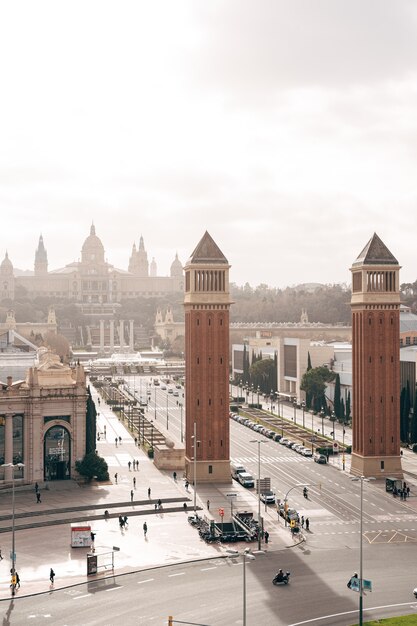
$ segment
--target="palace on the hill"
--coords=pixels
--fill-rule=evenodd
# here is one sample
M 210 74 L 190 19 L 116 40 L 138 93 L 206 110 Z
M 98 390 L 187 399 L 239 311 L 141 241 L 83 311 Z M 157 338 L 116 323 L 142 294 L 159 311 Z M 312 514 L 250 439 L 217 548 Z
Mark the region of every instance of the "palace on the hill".
M 41 234 L 35 256 L 33 274 L 20 275 L 15 270 L 7 252 L 0 266 L 0 301 L 6 299 L 14 300 L 16 292 L 21 287 L 29 298 L 45 297 L 69 299 L 86 305 L 119 303 L 123 300 L 140 296 L 153 297 L 175 292 L 184 292 L 183 268 L 177 254 L 171 265 L 170 276 L 157 276 L 157 266 L 154 258 L 149 262 L 142 235 L 137 248 L 134 242 L 127 270 L 119 269 L 108 263 L 105 257 L 105 250 L 100 238 L 96 235 L 95 226 L 91 224 L 90 233 L 84 242 L 81 252 L 81 260 L 52 271 L 48 271 L 48 258 L 42 235 Z

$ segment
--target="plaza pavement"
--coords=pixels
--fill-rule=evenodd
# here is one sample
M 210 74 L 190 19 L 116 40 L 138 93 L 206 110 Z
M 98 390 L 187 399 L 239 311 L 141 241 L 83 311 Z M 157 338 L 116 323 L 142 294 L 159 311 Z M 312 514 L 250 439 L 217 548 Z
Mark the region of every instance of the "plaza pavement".
M 240 550 L 250 547 L 255 550 L 258 544 L 206 544 L 186 519 L 192 513 L 194 496 L 191 485 L 187 492 L 181 476 L 174 480 L 172 473 L 158 470 L 150 459 L 135 444 L 133 438 L 109 407 L 101 403 L 97 427 L 102 436 L 97 443 L 98 453 L 107 460 L 111 480 L 106 484 L 80 485 L 73 481 L 52 482 L 41 486 L 41 503 L 37 503 L 33 487 L 15 489 L 15 536 L 16 568 L 21 580 L 21 588 L 17 590 L 16 597 L 47 592 L 111 576 L 189 561 L 225 556 L 228 548 L 232 547 Z M 219 520 L 218 511 L 220 507 L 225 509 L 227 520 L 230 503 L 226 493 L 237 492 L 239 510 L 257 511 L 256 500 L 250 492 L 235 483 L 228 485 L 197 485 L 197 506 L 200 515 Z M 12 493 L 2 491 L 0 495 L 0 546 L 3 558 L 0 562 L 0 600 L 10 599 L 10 556 L 12 542 L 11 521 Z M 70 548 L 70 531 L 71 523 L 88 523 L 95 534 L 95 552 L 98 556 L 99 574 L 87 577 L 86 554 L 91 551 L 86 548 Z M 266 529 L 270 532 L 269 544 L 261 547 L 270 551 L 278 551 L 294 545 L 289 532 L 278 519 L 274 506 L 263 513 Z M 403 459 L 406 480 L 411 486 L 412 496 L 407 502 L 408 506 L 417 511 L 417 455 L 406 449 Z M 119 515 L 128 515 L 128 527 L 121 531 L 118 521 Z M 139 460 L 139 470 L 128 469 L 128 461 Z M 56 575 L 54 586 L 50 586 L 49 571 L 52 566 Z M 331 462 L 342 472 L 340 457 L 335 457 Z M 113 546 L 120 549 L 114 553 L 114 573 L 111 568 Z M 160 498 L 163 508 L 155 510 L 155 502 Z M 147 537 L 143 532 L 144 520 L 148 527 Z M 349 471 L 349 455 L 347 455 L 345 472 Z M 104 519 L 104 510 L 109 510 L 109 519 Z M 115 437 L 123 439 L 116 447 Z M 118 475 L 117 485 L 114 478 L 116 471 Z M 131 503 L 131 489 L 135 494 Z M 187 512 L 182 506 L 187 502 Z M 136 477 L 136 489 L 132 486 Z M 148 487 L 152 493 L 148 499 Z M 210 500 L 210 511 L 206 509 Z

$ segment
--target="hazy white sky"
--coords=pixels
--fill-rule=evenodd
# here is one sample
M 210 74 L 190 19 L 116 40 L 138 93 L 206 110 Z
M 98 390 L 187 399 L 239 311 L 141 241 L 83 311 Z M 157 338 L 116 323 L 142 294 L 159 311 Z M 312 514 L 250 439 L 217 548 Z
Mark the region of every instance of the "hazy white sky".
M 401 282 L 417 280 L 417 3 L 412 0 L 284 0 L 51 1 L 3 2 L 0 7 L 0 200 L 1 222 L 0 261 L 7 250 L 15 267 L 31 270 L 40 232 L 44 238 L 51 270 L 77 259 L 93 220 L 110 264 L 126 269 L 132 245 L 143 234 L 149 258 L 156 257 L 159 275 L 167 275 L 176 250 L 184 263 L 207 228 L 232 265 L 231 281 L 283 287 L 304 282 L 350 282 L 349 267 L 375 230 L 402 265 Z

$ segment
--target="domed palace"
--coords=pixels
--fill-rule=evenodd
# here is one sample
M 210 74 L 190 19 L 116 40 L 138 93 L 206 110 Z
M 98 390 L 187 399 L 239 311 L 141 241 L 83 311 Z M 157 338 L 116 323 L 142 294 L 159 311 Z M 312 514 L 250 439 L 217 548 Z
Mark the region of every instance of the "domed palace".
M 149 265 L 147 254 L 142 235 L 140 239 L 138 248 L 133 244 L 127 270 L 118 269 L 105 260 L 105 249 L 92 224 L 89 235 L 82 245 L 80 261 L 73 262 L 60 269 L 48 271 L 48 258 L 42 235 L 35 253 L 34 272 L 22 274 L 14 268 L 7 252 L 0 266 L 0 299 L 13 299 L 17 288 L 22 287 L 30 298 L 42 296 L 67 299 L 84 304 L 86 308 L 93 305 L 112 305 L 126 299 L 132 299 L 139 296 L 146 297 L 159 296 L 174 292 L 183 292 L 184 284 L 182 265 L 177 254 L 171 265 L 170 276 L 157 276 L 157 266 L 154 258 Z

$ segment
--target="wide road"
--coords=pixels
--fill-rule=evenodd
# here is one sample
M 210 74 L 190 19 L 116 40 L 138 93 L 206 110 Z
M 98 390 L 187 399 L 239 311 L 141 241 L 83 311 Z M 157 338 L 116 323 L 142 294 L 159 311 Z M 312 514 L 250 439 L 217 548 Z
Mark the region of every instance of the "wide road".
M 166 625 L 168 614 L 183 623 L 205 624 L 211 626 L 228 626 L 242 624 L 243 565 L 240 556 L 182 565 L 171 566 L 94 582 L 35 597 L 21 598 L 1 604 L 4 626 L 28 624 L 51 624 L 55 626 L 148 625 Z M 338 559 L 329 551 L 312 552 L 306 547 L 304 551 L 285 553 L 285 564 L 279 561 L 284 559 L 282 553 L 270 553 L 256 556 L 255 560 L 246 562 L 247 625 L 282 626 L 308 624 L 319 626 L 346 626 L 357 622 L 357 593 L 347 590 L 344 569 L 353 570 L 356 555 L 347 549 L 338 553 Z M 409 547 L 403 546 L 386 546 L 384 554 L 380 550 L 367 569 L 375 585 L 375 592 L 365 597 L 366 619 L 416 612 L 417 603 L 413 602 L 410 591 L 410 575 L 404 566 L 404 559 L 409 562 Z M 293 573 L 289 586 L 274 587 L 271 583 L 272 576 L 279 565 L 284 565 Z M 396 574 L 394 579 L 386 576 L 388 560 L 390 572 Z

